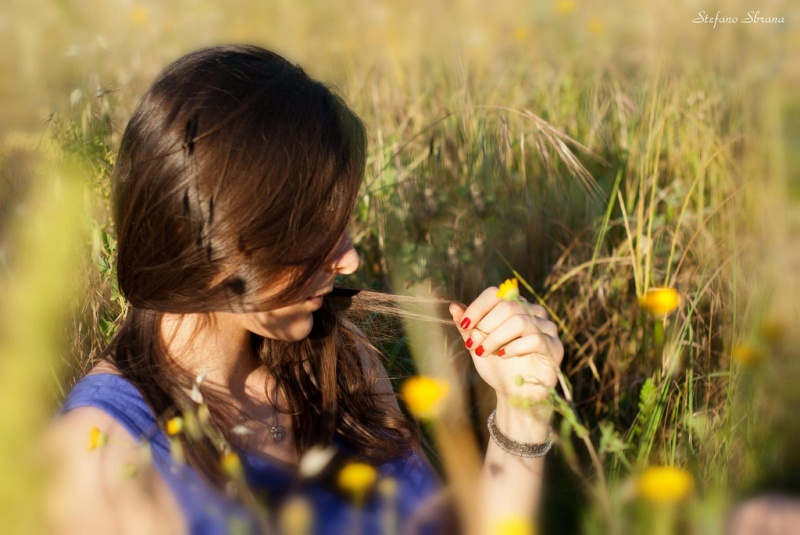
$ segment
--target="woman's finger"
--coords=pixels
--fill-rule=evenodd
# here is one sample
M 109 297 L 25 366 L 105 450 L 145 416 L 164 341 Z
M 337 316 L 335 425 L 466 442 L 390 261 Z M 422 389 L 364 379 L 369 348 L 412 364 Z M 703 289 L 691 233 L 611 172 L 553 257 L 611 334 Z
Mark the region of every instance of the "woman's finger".
M 505 318 L 502 324 L 490 330 L 482 336 L 476 335 L 475 328 L 471 336 L 476 355 L 481 356 L 500 352 L 509 343 L 516 339 L 529 334 L 541 332 L 553 338 L 559 337 L 557 327 L 551 322 L 535 316 L 531 316 L 526 313 L 518 313 Z M 486 318 L 491 318 L 500 307 L 500 303 Z M 517 306 L 510 309 L 514 311 L 522 307 Z M 483 327 L 483 320 L 478 327 Z M 470 345 L 468 340 L 466 345 Z
M 542 332 L 554 338 L 558 339 L 558 330 L 556 325 L 550 321 L 545 308 L 539 305 L 532 304 L 521 298 L 519 302 L 513 301 L 505 301 L 497 296 L 497 287 L 488 287 L 468 307 L 455 303 L 450 304 L 450 311 L 454 321 L 458 326 L 466 347 L 480 356 L 487 355 L 499 350 L 505 345 L 515 339 L 532 332 Z M 509 326 L 497 332 L 505 322 L 512 320 Z M 491 334 L 495 333 L 487 344 L 486 340 Z
M 556 326 L 551 322 L 536 318 L 532 319 L 528 316 L 520 315 L 509 319 L 505 324 L 488 335 L 476 349 L 476 356 L 496 355 L 502 357 L 509 355 L 520 356 L 529 353 L 535 353 L 550 354 L 559 360 L 563 354 L 563 347 L 559 339 Z M 534 347 L 530 346 L 531 341 L 538 339 L 545 341 L 547 345 Z M 520 345 L 520 340 L 526 341 L 528 345 Z
M 466 330 L 459 328 L 459 332 L 462 336 L 463 341 L 466 348 L 473 351 L 477 348 L 489 333 L 483 331 L 479 328 L 474 327 Z M 450 312 L 453 318 L 454 322 L 458 325 L 464 315 L 465 307 L 457 303 L 451 303 L 450 308 Z
M 490 332 L 475 348 L 476 355 L 480 357 L 490 355 L 496 352 L 509 343 L 525 335 L 538 332 L 535 327 L 533 321 L 527 314 L 516 314 L 507 319 L 499 326 Z
M 511 318 L 520 315 L 528 318 L 528 310 L 520 303 L 500 300 L 494 306 L 474 327 L 485 333 L 492 333 Z
M 552 361 L 555 359 L 554 351 L 554 339 L 549 335 L 542 332 L 525 335 L 512 341 L 497 350 L 494 355 L 503 359 L 533 355 L 537 355 Z
M 449 306 L 449 310 L 455 324 L 459 325 L 463 319 L 466 306 L 456 302 L 452 302 Z M 468 336 L 468 332 L 462 329 L 458 329 L 465 341 Z
M 462 336 L 463 341 L 466 347 L 473 350 L 485 337 L 487 333 L 479 331 L 473 328 L 469 330 L 459 329 L 459 332 Z M 466 307 L 456 302 L 450 304 L 449 309 L 454 322 L 457 326 L 462 320 Z
M 459 328 L 467 333 L 482 320 L 501 299 L 497 295 L 498 287 L 492 286 L 486 289 L 468 306 L 459 323 Z

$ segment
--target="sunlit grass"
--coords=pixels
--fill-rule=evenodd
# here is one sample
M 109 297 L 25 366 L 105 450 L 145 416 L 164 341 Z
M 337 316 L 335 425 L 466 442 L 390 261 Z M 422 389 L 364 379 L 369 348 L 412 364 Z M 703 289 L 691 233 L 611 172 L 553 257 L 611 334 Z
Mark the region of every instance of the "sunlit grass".
M 593 4 L 569 1 L 432 4 L 428 2 L 230 2 L 225 9 L 186 1 L 99 5 L 89 1 L 12 3 L 7 10 L 15 24 L 0 58 L 7 75 L 0 86 L 1 253 L 0 320 L 0 430 L 6 439 L 0 450 L 0 512 L 22 519 L 19 531 L 35 531 L 36 485 L 17 456 L 46 423 L 52 395 L 62 396 L 114 331 L 126 305 L 114 283 L 115 241 L 108 214 L 109 175 L 121 131 L 142 90 L 167 62 L 196 47 L 219 42 L 246 41 L 275 48 L 336 87 L 364 119 L 371 137 L 367 176 L 352 231 L 363 260 L 359 278 L 366 285 L 400 292 L 431 292 L 468 303 L 485 287 L 515 276 L 524 297 L 544 305 L 567 348 L 556 405 L 559 453 L 550 457 L 559 485 L 574 473 L 569 493 L 545 495 L 543 526 L 556 533 L 565 510 L 584 520 L 573 528 L 596 533 L 649 525 L 640 515 L 674 515 L 661 526 L 720 526 L 726 506 L 759 489 L 800 490 L 781 470 L 798 464 L 791 454 L 800 432 L 780 407 L 797 401 L 791 385 L 795 341 L 798 249 L 787 223 L 798 210 L 785 199 L 796 148 L 785 144 L 793 130 L 783 111 L 800 109 L 788 99 L 787 84 L 798 75 L 781 55 L 796 37 L 776 27 L 707 29 L 690 23 L 693 5 Z M 414 360 L 397 365 L 448 384 L 447 402 L 427 422 L 440 466 L 455 488 L 462 512 L 467 511 L 478 448 L 471 436 L 487 440 L 482 424 L 495 400 L 458 356 L 458 340 L 408 325 Z M 650 466 L 676 466 L 692 476 L 693 490 L 683 509 L 650 511 L 635 502 L 635 478 Z M 758 6 L 763 12 L 788 15 L 788 6 L 770 0 Z M 83 264 L 67 255 L 71 238 L 83 245 Z M 84 284 L 80 300 L 66 292 L 77 277 Z M 61 319 L 72 298 L 72 318 L 65 329 Z M 80 167 L 58 167 L 51 162 L 80 161 Z M 72 345 L 54 342 L 66 330 Z M 477 407 L 465 405 L 470 388 Z
M 29 160 L 21 164 L 30 174 L 28 188 L 37 193 L 26 198 L 23 212 L 2 214 L 10 226 L 4 228 L 4 252 L 8 252 L 7 270 L 2 273 L 2 293 L 0 297 L 0 434 L 4 437 L 0 455 L 0 516 L 9 532 L 36 532 L 41 515 L 40 504 L 37 499 L 48 471 L 47 458 L 41 455 L 38 446 L 42 431 L 51 417 L 55 399 L 65 391 L 61 363 L 73 333 L 65 336 L 64 329 L 70 305 L 81 284 L 76 276 L 78 244 L 85 239 L 87 222 L 83 212 L 86 190 L 80 167 L 68 158 L 63 158 L 52 142 L 29 136 L 8 136 L 5 141 L 6 158 L 13 152 L 25 154 Z M 102 437 L 87 438 L 87 446 L 93 447 L 102 442 Z

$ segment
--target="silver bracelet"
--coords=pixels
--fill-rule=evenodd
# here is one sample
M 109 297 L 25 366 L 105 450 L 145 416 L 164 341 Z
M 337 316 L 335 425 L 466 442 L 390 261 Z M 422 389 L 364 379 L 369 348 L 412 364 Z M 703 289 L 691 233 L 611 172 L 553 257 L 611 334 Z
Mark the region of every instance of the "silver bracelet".
M 553 430 L 551 425 L 549 428 L 549 433 L 546 441 L 539 443 L 524 443 L 515 441 L 503 434 L 498 427 L 495 420 L 496 410 L 493 410 L 489 416 L 487 422 L 487 426 L 491 437 L 494 441 L 503 451 L 517 456 L 529 458 L 542 457 L 546 455 L 553 445 Z

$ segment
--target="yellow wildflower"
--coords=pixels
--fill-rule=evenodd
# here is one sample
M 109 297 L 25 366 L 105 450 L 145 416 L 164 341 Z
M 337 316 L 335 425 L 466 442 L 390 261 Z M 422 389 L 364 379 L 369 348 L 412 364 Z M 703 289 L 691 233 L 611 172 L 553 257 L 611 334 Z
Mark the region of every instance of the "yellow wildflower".
M 240 478 L 243 474 L 243 470 L 240 459 L 236 453 L 231 451 L 223 455 L 221 459 L 222 467 L 226 474 L 233 478 Z
M 762 352 L 753 346 L 747 344 L 734 347 L 731 353 L 732 358 L 737 362 L 743 365 L 747 365 L 748 366 L 757 364 L 762 361 L 764 356 Z
M 685 499 L 693 489 L 693 478 L 688 472 L 678 467 L 660 466 L 646 468 L 640 477 L 637 485 L 639 494 L 648 500 L 658 503 L 665 503 L 676 502 Z
M 495 535 L 534 535 L 535 531 L 532 519 L 522 516 L 511 516 L 503 519 L 498 522 L 495 527 L 494 532 Z
M 592 35 L 599 36 L 603 34 L 605 30 L 605 25 L 603 20 L 596 17 L 589 20 L 587 24 L 587 29 Z
M 519 298 L 519 291 L 518 280 L 514 277 L 503 282 L 500 286 L 497 293 L 497 297 L 507 301 L 513 301 Z
M 149 23 L 150 19 L 150 11 L 146 7 L 139 5 L 134 5 L 129 12 L 129 16 L 130 20 L 134 25 L 139 26 L 143 26 Z
M 575 8 L 575 4 L 574 0 L 557 0 L 555 3 L 555 8 L 558 13 L 563 14 L 568 14 L 573 12 Z
M 760 326 L 759 331 L 760 336 L 765 340 L 769 342 L 775 342 L 783 338 L 786 332 L 786 324 L 777 319 L 764 321 Z
M 530 35 L 528 28 L 524 26 L 518 26 L 514 28 L 513 36 L 515 41 L 519 43 L 523 43 L 527 41 Z
M 251 37 L 253 34 L 251 27 L 244 23 L 240 22 L 234 26 L 232 32 L 235 40 L 240 41 L 246 41 L 251 40 Z
M 91 428 L 90 433 L 88 449 L 90 452 L 98 448 L 102 447 L 107 443 L 108 439 L 107 435 L 96 426 Z
M 639 304 L 648 312 L 656 317 L 662 317 L 677 309 L 680 303 L 680 299 L 676 290 L 672 288 L 650 288 L 643 296 L 639 297 Z
M 341 488 L 351 493 L 357 501 L 361 500 L 371 485 L 373 485 L 377 477 L 377 472 L 375 468 L 368 464 L 361 462 L 350 462 L 339 472 L 338 483 Z
M 300 496 L 296 496 L 289 499 L 279 510 L 279 521 L 281 528 L 280 533 L 284 533 L 288 535 L 297 534 L 305 534 L 310 533 L 313 525 L 314 512 L 312 507 L 306 499 Z
M 431 418 L 439 414 L 442 405 L 442 401 L 445 397 L 449 387 L 446 382 L 423 376 L 418 376 L 410 378 L 404 382 L 401 388 L 401 395 L 410 411 L 416 416 L 420 418 Z
M 184 420 L 179 416 L 171 418 L 166 424 L 167 433 L 171 436 L 177 435 L 183 431 L 184 425 Z

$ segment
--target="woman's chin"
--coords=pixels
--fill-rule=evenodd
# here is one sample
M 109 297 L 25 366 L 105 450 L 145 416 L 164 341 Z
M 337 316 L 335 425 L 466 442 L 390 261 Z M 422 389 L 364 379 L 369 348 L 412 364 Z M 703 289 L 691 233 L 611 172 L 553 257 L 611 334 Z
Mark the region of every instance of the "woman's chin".
M 274 339 L 286 342 L 295 342 L 300 341 L 308 337 L 311 333 L 314 326 L 314 316 L 313 311 L 296 309 L 277 317 L 274 313 L 258 313 L 250 323 L 248 328 L 254 333 L 267 338 Z
M 278 338 L 283 341 L 288 342 L 298 342 L 307 338 L 312 331 L 314 323 L 313 315 L 309 314 L 306 318 L 299 320 L 279 334 Z

